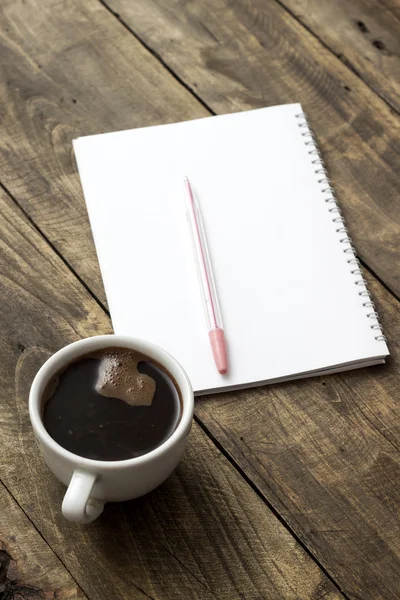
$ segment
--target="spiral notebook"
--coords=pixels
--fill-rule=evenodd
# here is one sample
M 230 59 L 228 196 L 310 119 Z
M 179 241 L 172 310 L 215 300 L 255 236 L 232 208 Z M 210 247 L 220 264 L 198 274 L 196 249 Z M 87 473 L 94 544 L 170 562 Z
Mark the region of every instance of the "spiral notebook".
M 221 391 L 346 370 L 384 362 L 388 350 L 380 324 L 310 127 L 298 103 L 184 122 L 79 138 L 73 143 L 115 332 L 152 340 L 173 354 L 187 370 L 197 394 Z M 188 176 L 201 204 L 229 351 L 229 373 L 221 376 L 215 368 L 208 337 L 184 207 L 184 175 Z

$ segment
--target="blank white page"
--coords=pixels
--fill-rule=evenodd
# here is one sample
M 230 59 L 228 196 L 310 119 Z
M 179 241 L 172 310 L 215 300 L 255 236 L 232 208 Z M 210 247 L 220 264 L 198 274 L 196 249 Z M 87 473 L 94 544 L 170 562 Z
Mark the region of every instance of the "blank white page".
M 361 361 L 372 362 L 388 353 L 385 342 L 377 340 L 361 296 L 354 276 L 337 229 L 317 176 L 296 115 L 303 111 L 299 103 L 179 123 L 80 138 L 73 142 L 115 333 L 149 339 L 167 350 L 178 359 L 187 371 L 196 392 L 251 385 Z M 184 175 L 189 177 L 201 206 L 219 297 L 229 356 L 229 373 L 221 376 L 216 370 L 211 351 L 184 207 Z

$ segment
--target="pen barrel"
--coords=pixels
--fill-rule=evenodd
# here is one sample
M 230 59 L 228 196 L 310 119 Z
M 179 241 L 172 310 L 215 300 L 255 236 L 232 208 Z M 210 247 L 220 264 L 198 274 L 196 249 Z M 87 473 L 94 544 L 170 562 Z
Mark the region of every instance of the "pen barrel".
M 199 207 L 188 181 L 186 179 L 186 209 L 189 226 L 199 282 L 208 328 L 209 330 L 223 328 L 217 293 L 205 231 L 203 222 Z

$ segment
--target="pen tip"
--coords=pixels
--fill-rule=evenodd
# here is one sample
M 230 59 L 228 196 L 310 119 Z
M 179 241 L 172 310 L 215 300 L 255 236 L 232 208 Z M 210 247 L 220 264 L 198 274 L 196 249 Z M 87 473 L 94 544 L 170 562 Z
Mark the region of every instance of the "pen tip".
M 189 182 L 189 180 L 187 176 L 185 174 L 184 178 L 184 182 L 187 183 Z

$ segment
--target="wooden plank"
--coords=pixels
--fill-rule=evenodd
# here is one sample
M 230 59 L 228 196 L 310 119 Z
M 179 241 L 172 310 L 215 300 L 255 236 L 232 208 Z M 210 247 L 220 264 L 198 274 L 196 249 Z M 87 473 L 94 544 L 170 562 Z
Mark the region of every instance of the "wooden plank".
M 382 97 L 399 113 L 400 109 L 400 4 L 398 0 L 353 0 L 349 2 L 345 0 L 338 0 L 334 2 L 327 0 L 280 0 L 285 6 L 338 56 L 349 65 Z
M 28 222 L 21 218 L 14 205 L 0 192 L 0 260 L 2 360 L 0 366 L 4 402 L 0 416 L 2 428 L 0 459 L 4 483 L 88 596 L 94 600 L 151 599 L 176 600 L 178 590 L 184 600 L 266 598 L 298 600 L 342 599 L 342 595 L 264 503 L 219 451 L 198 425 L 194 426 L 186 456 L 174 475 L 158 490 L 137 501 L 107 506 L 102 518 L 88 526 L 77 526 L 66 521 L 61 515 L 60 507 L 65 488 L 56 482 L 39 455 L 30 426 L 27 405 L 29 387 L 36 370 L 54 350 L 75 339 L 110 331 L 110 323 L 104 312 Z
M 42 538 L 2 484 L 0 482 L 0 599 L 5 600 L 73 600 L 78 599 L 82 600 L 86 597 L 57 557 Z
M 345 210 L 346 218 L 360 256 L 383 281 L 400 296 L 400 279 L 398 275 L 400 222 L 398 197 L 400 192 L 399 119 L 384 102 L 282 7 L 275 2 L 256 0 L 231 2 L 227 0 L 203 0 L 195 2 L 152 0 L 104 0 L 120 17 L 214 112 L 221 113 L 296 101 L 301 101 L 315 130 L 335 188 Z
M 231 395 L 200 402 L 197 411 L 204 423 L 246 471 L 334 575 L 347 593 L 366 598 L 395 598 L 399 584 L 399 556 L 395 541 L 399 531 L 394 516 L 399 506 L 394 474 L 398 469 L 397 455 L 392 445 L 399 431 L 398 412 L 392 394 L 400 388 L 396 372 L 385 368 L 335 377 L 323 382 L 301 382 L 263 391 Z M 175 11 L 153 2 L 136 11 L 136 20 L 129 23 L 137 31 L 143 17 L 152 29 L 152 36 L 143 38 L 191 85 L 200 81 L 197 92 L 217 110 L 227 110 L 245 107 L 243 89 L 232 76 L 242 77 L 251 89 L 251 74 L 259 73 L 261 81 L 254 78 L 265 90 L 268 81 L 275 81 L 270 94 L 287 94 L 287 86 L 296 80 L 295 68 L 285 82 L 286 71 L 281 78 L 279 72 L 283 67 L 277 56 L 274 70 L 269 66 L 267 52 L 250 50 L 256 46 L 249 25 L 233 15 L 234 8 L 218 11 L 216 3 L 206 11 L 201 3 L 184 7 L 179 17 Z M 339 165 L 346 167 L 340 152 L 349 151 L 353 163 L 358 165 L 353 174 L 353 191 L 355 184 L 364 203 L 367 188 L 377 172 L 371 165 L 370 153 L 363 154 L 370 138 L 374 146 L 383 137 L 381 155 L 385 161 L 388 154 L 384 124 L 376 129 L 378 111 L 371 94 L 366 92 L 371 111 L 367 110 L 363 99 L 364 89 L 353 77 L 354 85 L 348 93 L 358 92 L 349 106 L 337 80 L 332 80 L 323 70 L 333 62 L 322 50 L 322 70 L 303 55 L 298 61 L 318 91 L 319 97 L 314 106 L 323 106 L 319 117 L 322 128 L 331 127 L 331 118 L 338 119 L 327 140 L 321 139 L 331 171 L 337 161 L 337 172 L 342 177 Z M 305 46 L 291 24 L 287 38 L 272 22 L 268 31 L 272 39 L 269 49 L 273 55 L 274 30 L 280 31 L 281 39 L 297 50 Z M 226 36 L 217 44 L 208 39 L 209 51 L 199 23 L 209 25 L 213 18 L 212 34 Z M 353 222 L 362 236 L 375 220 L 369 218 Z M 241 47 L 244 67 L 237 66 L 234 37 L 245 46 L 245 52 Z M 374 247 L 378 262 L 386 252 L 381 236 Z M 342 112 L 338 118 L 327 104 L 337 99 Z M 300 94 L 311 94 L 305 75 L 301 80 L 305 92 L 295 85 Z M 287 450 L 287 437 L 298 431 L 302 432 Z M 219 54 L 227 60 L 213 61 L 205 62 L 204 57 Z M 329 454 L 329 460 L 314 455 L 320 446 Z M 342 182 L 341 197 L 350 216 L 345 187 Z M 345 136 L 345 145 L 340 147 L 334 137 L 340 133 Z M 381 307 L 384 316 L 389 295 L 383 295 Z M 188 26 L 196 48 L 190 53 Z M 367 201 L 362 207 L 361 216 L 370 214 Z M 277 398 L 269 411 L 267 403 L 271 394 Z M 263 85 L 261 75 L 268 69 L 270 76 Z M 335 419 L 336 402 L 344 413 Z M 264 432 L 269 432 L 275 441 L 270 446 Z M 373 498 L 376 487 L 384 491 L 379 498 Z M 365 113 L 374 124 L 371 130 L 364 117 Z M 298 395 L 306 407 L 298 411 Z M 341 65 L 334 68 L 352 78 Z M 290 54 L 283 41 L 280 53 Z M 146 13 L 148 6 L 160 12 Z M 374 194 L 380 199 L 380 190 L 376 186 Z M 238 99 L 240 106 L 227 106 Z M 371 463 L 364 457 L 371 451 Z M 383 229 L 392 227 L 387 220 Z M 395 121 L 390 119 L 387 132 Z M 220 407 L 217 418 L 214 406 Z M 354 415 L 346 421 L 347 412 Z M 332 421 L 336 427 L 329 433 Z M 351 126 L 344 125 L 347 117 Z M 122 18 L 126 18 L 118 4 Z M 223 411 L 221 401 L 227 404 Z
M 370 236 L 375 226 L 378 234 L 372 247 L 365 243 L 366 252 L 373 247 L 375 251 L 377 264 L 386 257 L 389 265 L 393 265 L 392 255 L 396 253 L 396 209 L 393 190 L 398 184 L 393 182 L 397 155 L 395 137 L 397 126 L 394 117 L 389 119 L 384 107 L 381 111 L 372 95 L 367 97 L 369 108 L 364 102 L 364 86 L 356 79 L 350 92 L 341 88 L 341 84 L 347 85 L 346 77 L 353 77 L 343 67 L 334 63 L 323 50 L 320 55 L 321 63 L 317 65 L 316 53 L 320 52 L 320 46 L 314 42 L 307 41 L 307 48 L 311 43 L 310 54 L 306 52 L 299 31 L 291 20 L 285 21 L 276 8 L 271 9 L 272 3 L 257 9 L 252 19 L 251 7 L 247 2 L 247 8 L 226 7 L 217 1 L 211 8 L 210 15 L 215 9 L 219 19 L 214 30 L 221 30 L 226 37 L 219 43 L 210 41 L 211 50 L 207 53 L 199 24 L 199 33 L 193 32 L 192 38 L 200 45 L 200 67 L 191 69 L 200 76 L 201 86 L 211 94 L 202 57 L 209 60 L 209 78 L 215 87 L 214 103 L 220 102 L 221 110 L 231 110 L 263 104 L 292 100 L 295 93 L 302 100 L 309 98 L 309 108 L 313 122 L 318 120 L 318 131 L 323 131 L 329 127 L 329 137 L 325 135 L 323 142 L 324 148 L 328 153 L 328 165 L 336 168 L 333 178 L 335 183 L 339 181 L 339 167 L 343 167 L 343 179 L 351 183 L 352 203 L 356 202 L 362 208 L 360 224 L 353 215 L 353 221 L 360 229 L 365 228 Z M 44 81 L 60 78 L 51 54 L 43 52 L 40 35 L 44 30 L 44 25 L 38 21 L 38 11 L 32 11 L 32 4 L 26 3 L 22 9 L 19 5 L 20 14 L 25 14 L 25 20 L 13 14 L 13 4 L 7 12 L 13 16 L 4 26 L 10 28 L 10 24 L 17 22 L 17 27 L 9 30 L 7 39 L 12 41 L 15 85 L 7 95 L 7 126 L 0 140 L 4 150 L 0 169 L 7 175 L 7 183 L 27 210 L 34 216 L 40 212 L 40 199 L 46 203 L 47 214 L 43 211 L 40 223 L 44 224 L 46 233 L 57 247 L 62 249 L 79 272 L 83 272 L 77 262 L 78 258 L 83 262 L 93 260 L 93 253 L 85 237 L 85 230 L 78 226 L 71 232 L 71 223 L 83 223 L 83 211 L 77 210 L 78 184 L 70 154 L 69 139 L 75 135 L 70 133 L 74 127 L 80 135 L 91 131 L 97 117 L 83 96 L 78 103 L 60 107 L 50 85 L 44 87 Z M 208 410 L 207 425 L 223 443 L 227 444 L 235 459 L 246 467 L 248 472 L 257 482 L 271 501 L 280 506 L 285 518 L 291 517 L 291 522 L 307 542 L 322 556 L 326 567 L 340 573 L 342 585 L 356 595 L 364 591 L 359 568 L 354 577 L 347 573 L 343 562 L 346 555 L 341 551 L 346 544 L 354 553 L 354 562 L 369 568 L 365 554 L 369 548 L 367 538 L 371 527 L 372 547 L 378 550 L 371 555 L 371 560 L 378 560 L 381 571 L 377 574 L 377 566 L 370 571 L 376 575 L 375 588 L 382 583 L 383 594 L 377 593 L 374 598 L 394 596 L 388 589 L 393 580 L 393 570 L 397 568 L 398 554 L 394 543 L 390 542 L 389 538 L 392 521 L 385 521 L 379 511 L 390 507 L 389 516 L 391 519 L 396 506 L 397 498 L 392 477 L 387 477 L 385 470 L 377 473 L 382 475 L 382 480 L 378 478 L 372 488 L 378 487 L 386 491 L 383 505 L 370 501 L 371 491 L 364 479 L 365 474 L 362 467 L 362 447 L 357 461 L 352 458 L 351 466 L 357 486 L 350 501 L 346 504 L 335 501 L 335 492 L 340 492 L 342 481 L 348 473 L 343 466 L 342 452 L 338 449 L 342 446 L 342 439 L 339 434 L 331 437 L 329 449 L 334 459 L 326 465 L 333 481 L 330 492 L 334 499 L 331 503 L 325 502 L 326 496 L 322 495 L 324 502 L 320 501 L 321 486 L 317 479 L 308 492 L 301 487 L 302 466 L 295 460 L 291 471 L 287 466 L 285 458 L 281 456 L 278 446 L 272 446 L 266 468 L 260 466 L 261 476 L 250 459 L 245 463 L 244 453 L 249 451 L 238 443 L 235 431 L 229 419 L 216 424 L 213 415 L 213 404 L 204 401 L 204 410 L 201 415 L 204 421 Z M 311 464 L 319 440 L 324 441 L 329 430 L 331 414 L 322 410 L 328 401 L 322 388 L 312 382 L 304 382 L 283 387 L 286 400 L 281 410 L 285 413 L 288 402 L 292 412 L 293 428 L 302 432 L 297 441 L 296 451 L 306 455 Z M 104 33 L 108 27 L 113 27 L 100 10 L 91 15 L 90 28 L 82 16 L 82 6 L 76 5 L 72 16 L 68 6 L 63 13 L 63 26 L 71 28 L 73 59 L 69 58 L 71 51 L 64 50 L 63 58 L 73 60 L 73 68 L 67 61 L 61 86 L 69 90 L 69 84 L 74 89 L 92 90 L 101 80 L 94 60 L 91 69 L 84 70 L 88 82 L 80 80 L 81 64 L 90 59 L 92 51 L 87 45 L 88 32 L 97 39 L 102 37 L 97 31 Z M 391 409 L 393 391 L 398 389 L 397 379 L 381 378 L 377 384 L 372 376 L 369 382 L 369 397 L 375 396 L 376 407 L 372 418 L 372 410 L 367 413 L 369 418 L 356 419 L 345 431 L 351 438 L 362 439 L 366 438 L 379 458 L 389 453 L 391 459 L 397 456 L 381 434 L 371 432 L 381 421 L 381 430 L 390 438 L 389 417 L 393 416 L 395 424 L 398 417 L 395 408 Z M 258 419 L 258 414 L 251 412 L 251 402 L 245 394 L 225 397 L 225 401 L 243 404 L 241 419 L 245 418 L 252 427 L 254 437 L 260 436 L 261 428 L 277 437 L 284 415 L 279 412 L 275 421 Z M 77 328 L 74 334 L 72 325 L 65 316 L 61 321 L 57 318 L 57 326 L 64 330 L 63 337 L 47 328 L 38 347 L 54 348 L 77 335 L 87 335 L 88 329 Z M 187 3 L 173 23 L 167 20 L 163 25 L 174 33 L 178 43 L 180 36 L 189 41 L 185 29 L 181 29 L 180 20 L 188 21 L 187 10 L 197 26 L 196 15 L 204 10 L 203 3 Z M 348 525 L 343 539 L 331 531 L 324 530 L 326 515 L 332 508 L 340 521 L 342 509 L 345 517 L 349 505 L 352 515 L 345 520 Z M 323 418 L 314 420 L 312 434 L 308 433 L 302 412 L 297 410 L 296 399 L 301 390 L 303 404 L 312 397 L 312 414 L 321 412 Z M 53 47 L 62 33 L 61 25 L 57 20 L 57 8 L 54 4 L 51 19 L 45 30 L 48 40 L 53 40 Z M 31 90 L 38 90 L 39 103 L 50 96 L 49 110 L 43 113 L 43 122 L 33 113 L 27 118 L 27 107 L 35 106 L 35 96 Z M 52 142 L 37 133 L 35 139 L 38 155 L 26 152 L 25 148 L 30 139 L 29 132 L 43 132 L 44 121 L 49 132 L 55 132 Z M 88 305 L 79 312 L 80 318 L 89 322 L 93 316 L 96 332 L 102 331 L 102 326 L 96 320 L 97 312 Z M 137 90 L 130 82 L 129 76 L 131 72 L 127 68 L 120 93 L 136 99 Z M 297 521 L 298 504 L 303 512 L 312 516 L 312 523 L 318 534 L 301 527 L 302 520 Z M 21 55 L 35 58 L 40 54 L 42 68 L 35 71 L 35 67 L 21 65 Z M 36 178 L 43 183 L 33 204 L 34 210 L 29 204 L 30 189 L 34 191 Z M 53 309 L 58 313 L 66 301 L 65 290 L 54 300 Z M 271 463 L 270 471 L 280 484 L 279 493 L 272 491 L 272 483 L 267 470 Z M 107 115 L 113 124 L 119 122 L 117 111 L 111 115 L 112 103 L 107 106 Z M 257 465 L 265 460 L 262 447 L 254 451 L 257 457 L 253 462 Z M 68 305 L 66 314 L 77 315 L 76 294 L 75 301 Z M 168 119 L 169 109 L 166 104 L 160 111 L 160 119 Z M 348 151 L 351 158 L 350 167 L 339 154 Z M 186 45 L 179 41 L 182 64 L 187 65 L 183 50 Z M 96 268 L 84 264 L 87 273 L 94 278 Z M 77 253 L 72 247 L 81 231 L 83 237 L 79 238 L 80 246 Z M 364 537 L 359 538 L 358 519 L 362 520 Z M 145 99 L 137 103 L 140 121 L 140 110 L 144 111 Z M 194 103 L 197 117 L 204 113 L 203 109 Z M 242 52 L 243 69 L 237 61 L 238 51 Z M 259 413 L 265 410 L 266 402 L 265 398 L 258 408 Z M 28 134 L 15 115 L 19 116 L 21 122 L 29 124 Z M 346 201 L 348 218 L 352 213 L 353 207 Z M 275 11 L 270 19 L 265 16 L 266 9 Z M 105 36 L 105 53 L 108 47 L 110 37 Z M 351 390 L 352 383 L 345 375 L 344 380 Z M 59 204 L 57 213 L 54 200 L 54 191 Z M 33 332 L 27 348 L 33 348 Z M 76 27 L 71 26 L 75 17 L 80 21 Z M 379 188 L 383 195 L 370 196 Z M 380 538 L 384 540 L 381 547 L 382 555 L 378 552 L 380 548 L 378 542 Z M 200 543 L 207 546 L 207 538 L 200 538 Z M 40 89 L 45 89 L 49 96 L 39 94 Z M 313 483 L 316 475 L 312 471 L 309 478 Z M 67 187 L 71 197 L 66 197 L 63 191 Z M 154 563 L 149 559 L 149 569 L 155 569 Z M 142 16 L 137 2 L 137 19 Z M 273 408 L 278 411 L 281 407 L 277 401 Z M 16 473 L 13 484 L 20 485 Z M 336 140 L 334 136 L 343 138 L 342 145 Z M 296 55 L 296 42 L 302 53 Z M 79 119 L 73 111 L 79 106 Z M 388 250 L 382 250 L 385 240 L 388 244 Z M 258 401 L 258 392 L 254 392 L 254 402 Z M 297 77 L 293 65 L 297 65 L 299 72 Z M 76 72 L 73 82 L 71 73 L 74 68 Z M 390 200 L 389 204 L 379 205 L 377 198 L 381 203 Z M 308 442 L 309 436 L 314 442 L 314 447 Z M 288 440 L 283 436 L 283 449 Z M 147 55 L 140 54 L 141 58 L 147 61 Z M 381 232 L 386 228 L 388 232 L 382 237 Z M 353 94 L 357 101 L 347 99 Z M 119 128 L 113 125 L 108 121 L 109 128 Z M 85 47 L 85 52 L 80 53 L 80 46 Z M 24 179 L 19 178 L 19 170 L 24 175 Z M 31 369 L 31 377 L 36 367 L 36 363 Z M 31 73 L 30 68 L 34 69 L 35 81 Z M 12 162 L 9 158 L 10 147 L 12 151 Z M 262 29 L 268 25 L 267 35 Z M 349 391 L 349 397 L 353 398 L 355 394 Z M 241 9 L 240 17 L 234 12 Z M 100 118 L 96 126 L 101 129 Z M 318 543 L 312 542 L 315 534 Z M 212 569 L 211 560 L 206 566 Z M 289 75 L 285 70 L 290 64 Z M 252 25 L 255 33 L 249 33 Z M 149 9 L 155 5 L 148 2 Z M 238 44 L 233 43 L 236 35 Z M 263 394 L 271 393 L 268 388 Z M 41 3 L 41 10 L 47 12 Z M 171 8 L 172 14 L 176 16 L 176 12 Z M 267 45 L 268 53 L 262 44 Z M 120 30 L 112 29 L 114 34 Z M 354 106 L 358 101 L 359 109 Z M 51 178 L 47 175 L 50 168 Z M 84 11 L 88 11 L 89 2 Z M 367 518 L 363 515 L 367 509 Z M 53 75 L 46 75 L 49 70 Z M 103 94 L 108 98 L 108 91 Z M 342 190 L 347 192 L 342 183 Z M 313 459 L 318 463 L 318 456 Z M 229 34 L 231 28 L 235 33 Z M 68 126 L 59 125 L 66 122 Z M 127 119 L 133 118 L 130 113 Z M 53 181 L 58 184 L 52 187 Z M 269 35 L 271 43 L 266 39 Z M 25 157 L 26 165 L 21 157 Z M 389 501 L 391 494 L 394 499 Z M 117 44 L 113 38 L 112 43 Z M 368 181 L 364 183 L 365 176 Z
M 105 301 L 103 288 L 99 274 L 86 211 L 76 170 L 72 149 L 71 140 L 85 133 L 94 133 L 204 116 L 207 112 L 141 45 L 97 0 L 67 2 L 64 7 L 58 0 L 7 0 L 0 3 L 0 178 L 59 251 L 100 298 Z
M 400 526 L 399 522 L 400 494 L 398 483 L 400 472 L 400 415 L 398 399 L 400 390 L 399 366 L 400 354 L 400 334 L 399 303 L 372 278 L 368 277 L 390 338 L 391 357 L 387 366 L 380 366 L 327 377 L 200 399 L 197 404 L 196 412 L 207 428 L 220 442 L 327 569 L 347 595 L 352 598 L 396 600 L 400 589 Z

